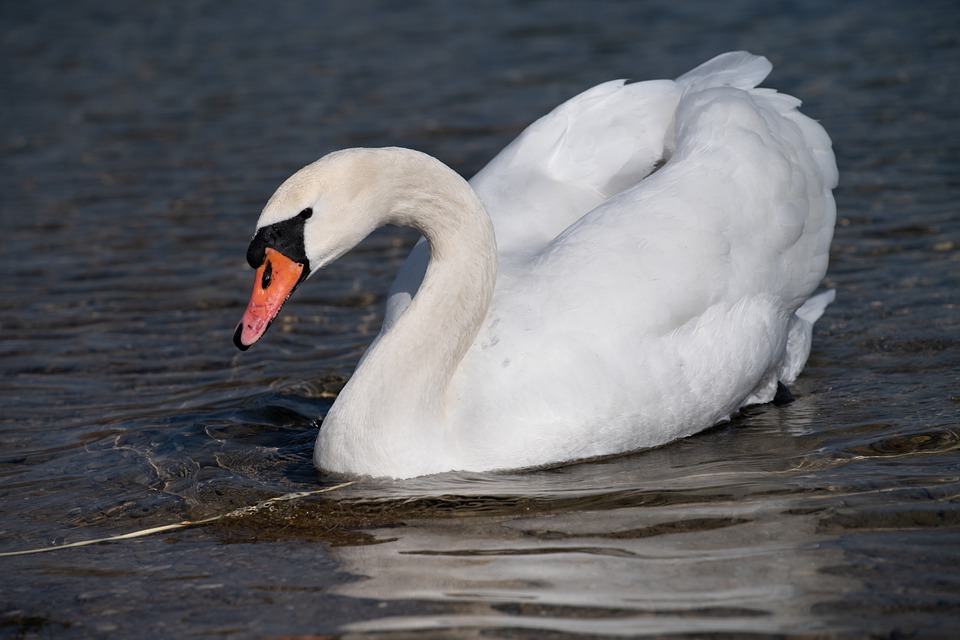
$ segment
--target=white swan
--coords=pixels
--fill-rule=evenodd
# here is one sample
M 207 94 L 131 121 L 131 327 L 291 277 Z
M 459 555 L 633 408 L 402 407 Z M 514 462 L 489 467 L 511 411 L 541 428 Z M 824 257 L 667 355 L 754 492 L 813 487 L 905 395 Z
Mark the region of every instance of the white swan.
M 772 69 L 767 59 L 738 51 L 719 56 L 673 81 L 609 82 L 584 92 L 531 125 L 469 183 L 435 158 L 407 149 L 352 149 L 333 153 L 300 170 L 282 185 L 265 206 L 247 256 L 257 273 L 252 298 L 234 337 L 241 350 L 259 339 L 294 287 L 384 224 L 412 226 L 423 234 L 391 289 L 383 328 L 325 418 L 316 444 L 315 465 L 332 472 L 401 478 L 446 471 L 521 468 L 657 446 L 715 425 L 746 404 L 772 401 L 779 384 L 794 381 L 809 355 L 812 325 L 832 299 L 833 291 L 810 298 L 825 273 L 834 224 L 837 171 L 829 137 L 821 126 L 798 112 L 798 99 L 756 86 Z

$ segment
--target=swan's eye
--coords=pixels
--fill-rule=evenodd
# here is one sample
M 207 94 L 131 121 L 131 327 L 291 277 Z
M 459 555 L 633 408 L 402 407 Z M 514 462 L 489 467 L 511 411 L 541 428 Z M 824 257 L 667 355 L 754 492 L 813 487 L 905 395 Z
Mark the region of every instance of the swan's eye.
M 261 288 L 265 290 L 270 286 L 272 279 L 272 263 L 269 261 L 267 261 L 262 275 L 261 282 Z
M 313 213 L 312 208 L 308 207 L 301 211 L 299 215 L 302 219 L 307 219 L 311 217 Z

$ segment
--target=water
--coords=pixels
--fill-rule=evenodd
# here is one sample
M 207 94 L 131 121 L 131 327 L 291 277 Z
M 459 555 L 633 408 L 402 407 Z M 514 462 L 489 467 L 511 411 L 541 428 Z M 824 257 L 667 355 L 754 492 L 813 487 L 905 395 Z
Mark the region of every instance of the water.
M 317 423 L 379 325 L 384 291 L 414 238 L 401 230 L 382 231 L 299 291 L 263 343 L 241 357 L 229 341 L 251 286 L 243 255 L 259 208 L 287 174 L 336 147 L 397 144 L 425 150 L 469 176 L 528 122 L 584 87 L 614 77 L 653 78 L 678 74 L 721 51 L 744 48 L 769 56 L 776 66 L 769 85 L 796 94 L 833 135 L 840 166 L 839 220 L 827 284 L 840 293 L 817 329 L 813 356 L 787 408 L 761 407 L 727 425 L 657 450 L 533 473 L 458 475 L 391 483 L 367 481 L 195 527 L 119 542 L 0 559 L 0 633 L 10 637 L 327 637 L 404 638 L 763 635 L 835 637 L 953 637 L 960 629 L 960 380 L 958 115 L 958 11 L 951 2 L 876 3 L 530 2 L 446 3 L 148 2 L 126 9 L 115 3 L 6 3 L 0 8 L 2 207 L 0 389 L 0 552 L 47 547 L 215 516 L 280 495 L 335 485 L 309 463 Z

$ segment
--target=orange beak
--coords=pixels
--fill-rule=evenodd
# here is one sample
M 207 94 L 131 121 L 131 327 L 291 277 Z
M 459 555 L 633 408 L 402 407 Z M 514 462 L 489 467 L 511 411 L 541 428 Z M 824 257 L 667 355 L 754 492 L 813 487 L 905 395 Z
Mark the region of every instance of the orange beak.
M 234 334 L 234 343 L 241 350 L 246 350 L 261 337 L 278 314 L 284 303 L 302 279 L 304 265 L 290 259 L 272 248 L 266 248 L 264 262 L 256 271 L 255 281 L 251 297 L 245 312 Z

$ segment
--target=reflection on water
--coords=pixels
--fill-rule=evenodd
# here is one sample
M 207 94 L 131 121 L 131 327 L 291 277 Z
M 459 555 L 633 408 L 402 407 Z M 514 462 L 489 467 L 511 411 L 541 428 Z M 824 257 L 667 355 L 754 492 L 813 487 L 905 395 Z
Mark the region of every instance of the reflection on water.
M 352 630 L 387 630 L 447 627 L 526 628 L 595 634 L 632 635 L 642 628 L 648 632 L 811 631 L 810 610 L 827 594 L 850 589 L 854 579 L 824 575 L 822 568 L 840 562 L 842 551 L 819 546 L 827 537 L 816 534 L 816 520 L 810 516 L 785 520 L 780 516 L 789 503 L 731 505 L 723 500 L 717 505 L 686 506 L 679 521 L 676 505 L 577 512 L 497 522 L 465 529 L 460 520 L 421 520 L 397 532 L 389 530 L 375 534 L 394 541 L 372 546 L 339 548 L 334 554 L 351 573 L 373 577 L 338 588 L 338 592 L 364 598 L 444 600 L 470 605 L 443 616 L 388 616 L 351 625 Z
M 931 0 L 905 5 L 811 2 L 800 8 L 733 2 L 566 3 L 497 1 L 470 5 L 436 0 L 412 7 L 389 4 L 155 3 L 133 10 L 109 3 L 7 3 L 0 11 L 4 131 L 0 134 L 5 250 L 0 256 L 0 330 L 0 552 L 48 547 L 222 515 L 281 495 L 333 486 L 341 480 L 317 473 L 310 462 L 317 424 L 379 326 L 384 292 L 415 236 L 386 229 L 302 287 L 261 346 L 240 356 L 229 340 L 251 284 L 243 256 L 256 214 L 275 187 L 294 170 L 335 147 L 398 144 L 425 150 L 470 175 L 531 119 L 592 83 L 614 77 L 659 77 L 684 71 L 718 52 L 743 47 L 768 55 L 776 65 L 770 84 L 799 95 L 835 138 L 842 179 L 837 195 L 840 216 L 827 283 L 839 296 L 817 328 L 813 356 L 789 406 L 756 408 L 726 425 L 654 451 L 527 473 L 448 475 L 390 483 L 363 481 L 328 493 L 272 503 L 241 516 L 128 541 L 1 559 L 0 632 L 13 637 L 537 637 L 736 634 L 953 638 L 960 627 L 959 319 L 955 291 L 960 280 L 955 82 L 960 60 L 952 9 Z

